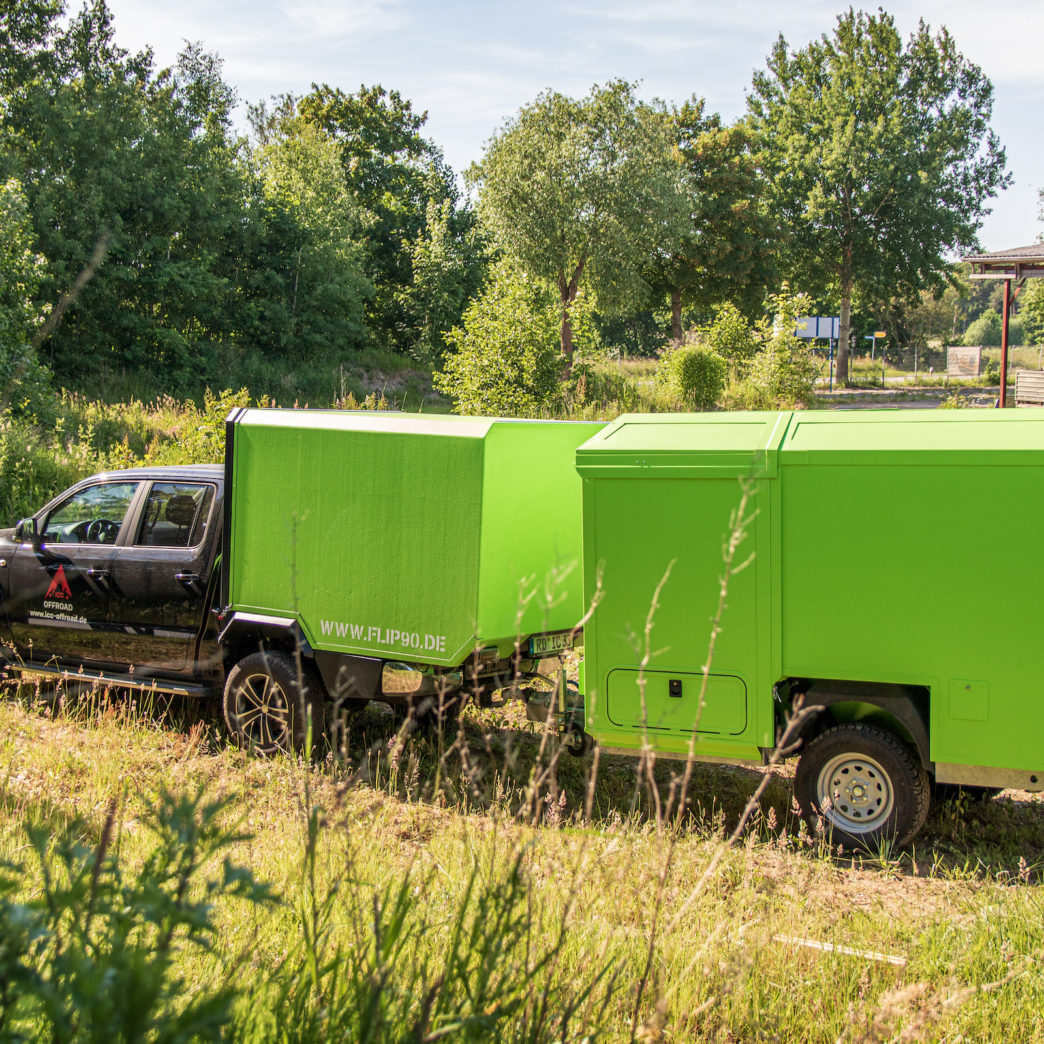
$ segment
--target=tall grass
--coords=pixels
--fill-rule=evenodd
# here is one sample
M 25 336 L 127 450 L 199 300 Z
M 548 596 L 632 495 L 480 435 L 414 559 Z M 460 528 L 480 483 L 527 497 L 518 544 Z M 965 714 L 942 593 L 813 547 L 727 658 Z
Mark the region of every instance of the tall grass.
M 165 1020 L 212 1019 L 201 1036 L 249 1040 L 720 1040 L 845 1041 L 907 1039 L 1033 1039 L 1038 1034 L 1044 936 L 1038 865 L 1044 845 L 1038 807 L 1019 799 L 935 811 L 921 847 L 905 855 L 840 857 L 790 819 L 786 792 L 774 774 L 694 765 L 688 817 L 657 821 L 651 786 L 666 808 L 678 770 L 603 755 L 590 806 L 584 807 L 593 762 L 559 757 L 554 780 L 533 769 L 556 759 L 555 741 L 506 719 L 508 708 L 464 711 L 457 738 L 443 746 L 433 733 L 407 734 L 374 710 L 351 723 L 341 756 L 263 761 L 230 749 L 196 715 L 159 704 L 151 711 L 104 698 L 43 712 L 32 700 L 0 703 L 0 853 L 10 868 L 4 885 L 5 1039 L 132 1039 L 122 1026 L 147 1026 L 136 1039 L 163 1039 Z M 145 995 L 133 988 L 86 994 L 107 975 L 123 984 L 141 962 L 163 981 Z M 48 1010 L 34 991 L 60 980 L 63 995 L 83 997 L 79 1021 L 70 1003 Z M 51 961 L 57 943 L 76 954 L 75 975 Z M 543 779 L 538 801 L 525 794 L 534 778 Z M 168 949 L 158 957 L 156 945 L 170 924 Z M 35 942 L 9 927 L 31 924 Z

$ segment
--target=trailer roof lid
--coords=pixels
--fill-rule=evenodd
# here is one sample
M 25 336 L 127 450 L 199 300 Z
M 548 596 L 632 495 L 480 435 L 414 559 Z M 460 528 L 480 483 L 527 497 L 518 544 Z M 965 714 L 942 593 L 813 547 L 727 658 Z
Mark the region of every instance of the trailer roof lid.
M 243 410 L 236 418 L 236 423 L 255 426 L 351 431 L 373 431 L 449 435 L 484 439 L 493 424 L 498 423 L 497 419 L 443 415 L 414 414 L 391 411 L 358 411 L 252 408 Z
M 1003 410 L 883 410 L 796 414 L 780 447 L 782 464 L 874 464 L 887 460 L 890 464 L 942 462 L 950 463 L 1005 464 L 1044 463 L 1044 410 L 1007 411 Z
M 653 471 L 658 476 L 738 476 L 767 477 L 775 474 L 777 450 L 791 414 L 787 412 L 623 415 L 577 449 L 577 468 L 581 475 L 607 477 L 614 475 L 634 477 L 639 472 Z

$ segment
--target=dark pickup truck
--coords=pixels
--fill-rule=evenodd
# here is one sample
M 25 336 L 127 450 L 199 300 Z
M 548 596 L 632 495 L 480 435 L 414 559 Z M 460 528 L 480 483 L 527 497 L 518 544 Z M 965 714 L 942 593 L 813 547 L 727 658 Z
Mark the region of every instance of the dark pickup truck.
M 598 425 L 327 411 L 237 409 L 226 420 L 224 465 L 150 467 L 99 474 L 78 483 L 0 537 L 0 665 L 8 676 L 31 674 L 185 696 L 222 696 L 225 721 L 239 744 L 263 752 L 295 750 L 350 710 L 376 699 L 419 718 L 455 711 L 467 696 L 479 699 L 515 680 L 540 676 L 540 662 L 572 647 L 582 611 L 579 572 L 571 568 L 580 556 L 579 479 L 572 462 L 575 449 Z M 517 499 L 515 477 L 537 462 L 543 492 L 561 508 L 548 513 L 539 498 Z M 556 587 L 538 590 L 538 578 L 558 578 Z M 549 701 L 545 691 L 540 713 L 545 721 Z
M 254 533 L 230 541 L 236 516 L 245 532 L 272 498 L 272 482 L 256 477 L 244 487 L 262 491 L 247 510 L 233 511 L 234 417 L 229 420 L 227 465 L 149 467 L 97 474 L 74 485 L 13 528 L 0 531 L 0 670 L 5 677 L 44 675 L 75 689 L 95 684 L 173 695 L 222 698 L 225 722 L 238 744 L 265 753 L 301 749 L 309 730 L 314 737 L 348 710 L 376 699 L 423 719 L 454 712 L 460 705 L 462 688 L 478 699 L 537 668 L 526 634 L 527 656 L 520 657 L 513 639 L 466 648 L 449 668 L 401 652 L 325 649 L 322 643 L 343 642 L 333 625 L 308 635 L 293 611 L 238 610 L 230 591 L 228 544 L 256 555 L 257 563 L 244 575 L 263 580 L 286 555 L 281 536 Z M 349 449 L 331 458 L 342 468 L 360 468 L 353 429 Z M 329 485 L 338 510 L 347 510 L 342 482 Z M 433 480 L 432 499 L 449 515 L 440 481 Z M 338 607 L 344 585 L 322 582 Z M 416 577 L 404 571 L 399 587 L 409 593 Z M 387 503 L 378 488 L 369 492 L 368 505 Z M 389 585 L 387 567 L 375 587 L 379 597 Z M 356 421 L 360 437 L 368 435 L 364 421 Z M 371 626 L 368 632 L 379 639 L 385 629 Z M 355 538 L 365 538 L 369 528 L 353 530 Z M 402 421 L 408 432 L 420 424 Z M 272 454 L 264 453 L 264 475 Z
M 141 468 L 92 476 L 69 489 L 13 529 L 0 531 L 0 632 L 5 670 L 10 674 L 29 672 L 57 677 L 73 673 L 85 680 L 165 693 L 204 696 L 222 693 L 224 670 L 213 609 L 217 595 L 224 475 L 221 465 Z

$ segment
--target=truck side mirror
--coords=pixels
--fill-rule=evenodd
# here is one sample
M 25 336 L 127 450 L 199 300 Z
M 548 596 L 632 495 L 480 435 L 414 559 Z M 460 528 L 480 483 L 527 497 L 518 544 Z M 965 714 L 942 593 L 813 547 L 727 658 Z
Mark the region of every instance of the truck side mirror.
M 15 534 L 16 539 L 20 542 L 28 542 L 35 546 L 40 542 L 40 536 L 37 527 L 36 518 L 30 517 L 21 520 L 16 527 Z

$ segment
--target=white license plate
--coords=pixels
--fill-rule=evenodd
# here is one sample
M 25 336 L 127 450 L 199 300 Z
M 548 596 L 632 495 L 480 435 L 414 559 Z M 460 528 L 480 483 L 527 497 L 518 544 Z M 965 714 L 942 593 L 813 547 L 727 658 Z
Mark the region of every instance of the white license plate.
M 571 649 L 573 645 L 573 637 L 571 633 L 539 635 L 530 638 L 530 654 L 536 656 L 544 656 Z

